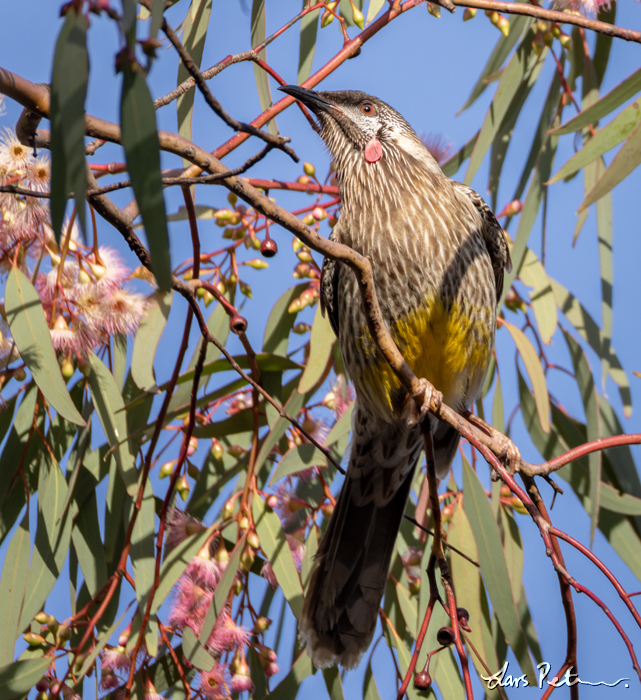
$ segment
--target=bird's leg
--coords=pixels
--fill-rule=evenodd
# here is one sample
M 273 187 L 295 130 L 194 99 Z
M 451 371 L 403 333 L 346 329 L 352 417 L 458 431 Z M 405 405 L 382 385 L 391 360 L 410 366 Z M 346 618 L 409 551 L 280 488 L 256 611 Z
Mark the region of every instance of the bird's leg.
M 520 452 L 517 446 L 506 436 L 494 428 L 478 416 L 467 411 L 461 415 L 472 424 L 499 444 L 500 456 L 502 460 L 508 467 L 510 474 L 514 474 L 518 471 L 521 460 Z
M 443 401 L 443 394 L 439 391 L 425 378 L 421 378 L 418 380 L 420 387 L 412 396 L 408 396 L 404 405 L 402 415 L 405 420 L 408 427 L 412 427 L 421 422 L 431 409 L 438 409 Z M 417 408 L 415 399 L 422 396 L 422 404 L 420 410 Z

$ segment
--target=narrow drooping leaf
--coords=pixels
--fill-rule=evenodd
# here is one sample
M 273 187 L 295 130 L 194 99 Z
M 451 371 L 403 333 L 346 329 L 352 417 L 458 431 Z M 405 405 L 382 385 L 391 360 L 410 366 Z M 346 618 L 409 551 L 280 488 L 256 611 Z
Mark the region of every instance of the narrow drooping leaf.
M 593 57 L 593 61 L 598 85 L 601 86 L 609 61 L 613 37 L 606 34 L 597 33 Z M 598 10 L 597 19 L 607 24 L 613 25 L 616 23 L 617 3 L 611 3 L 608 5 L 601 5 Z
M 0 599 L 2 603 L 0 610 L 0 666 L 11 663 L 14 659 L 15 642 L 19 633 L 18 625 L 28 575 L 30 553 L 29 518 L 26 513 L 11 540 L 4 559 L 0 581 Z
M 311 468 L 315 466 L 327 466 L 327 459 L 323 453 L 311 444 L 303 444 L 290 449 L 281 459 L 269 483 L 271 486 L 282 478 Z
M 538 58 L 532 51 L 531 42 L 523 42 L 511 58 L 502 75 L 491 105 L 487 112 L 477 140 L 470 158 L 464 180 L 465 184 L 471 184 L 490 146 L 499 130 L 516 94 L 518 86 L 536 64 L 544 59 L 544 51 Z
M 251 21 L 251 44 L 253 49 L 263 43 L 266 37 L 266 23 L 265 0 L 253 0 L 252 4 Z M 273 104 L 269 84 L 268 74 L 258 64 L 254 63 L 253 67 L 261 109 L 264 111 L 270 108 Z M 271 119 L 266 125 L 269 132 L 275 135 L 279 134 L 275 119 Z M 266 50 L 259 51 L 259 57 L 262 61 L 266 61 Z
M 590 346 L 597 355 L 601 355 L 604 345 L 599 327 L 586 309 L 568 290 L 555 280 L 550 279 L 556 302 L 559 308 L 579 334 Z M 624 416 L 629 417 L 632 412 L 631 395 L 629 381 L 614 350 L 610 344 L 608 361 L 609 373 L 614 382 L 618 385 L 624 408 Z
M 459 114 L 473 104 L 489 85 L 487 78 L 498 71 L 518 41 L 522 32 L 529 25 L 529 20 L 525 17 L 518 16 L 512 18 L 509 35 L 507 37 L 501 36 L 498 40 L 482 72 L 474 86 L 468 99 L 458 113 Z
M 569 334 L 564 331 L 564 336 L 569 349 L 577 382 L 585 412 L 588 442 L 600 439 L 600 416 L 598 402 L 593 376 L 586 357 L 576 340 Z M 590 453 L 587 458 L 589 467 L 590 485 L 589 497 L 591 504 L 591 516 L 590 539 L 592 543 L 598 521 L 602 464 L 602 451 Z
M 300 27 L 299 61 L 298 66 L 297 82 L 299 85 L 306 81 L 310 76 L 316 45 L 320 8 L 305 15 L 301 20 Z M 306 0 L 303 0 L 303 9 L 307 6 Z
M 151 482 L 148 478 L 145 487 L 142 502 L 132 531 L 130 555 L 134 571 L 134 578 L 136 585 L 136 596 L 141 614 L 146 612 L 149 595 L 153 586 L 155 565 L 155 506 L 154 495 Z
M 641 499 L 627 494 L 620 494 L 613 488 L 605 483 L 601 483 L 600 488 L 600 507 L 616 513 L 627 515 L 641 516 Z
M 341 438 L 349 433 L 351 429 L 351 423 L 354 406 L 354 402 L 352 402 L 342 415 L 336 422 L 328 434 L 324 442 L 324 446 L 329 446 L 339 441 Z
M 531 683 L 536 677 L 523 632 L 520 626 L 510 585 L 509 575 L 501 543 L 498 526 L 492 514 L 491 508 L 484 490 L 476 474 L 468 464 L 464 463 L 463 468 L 464 490 L 465 496 L 463 504 L 476 540 L 481 571 L 486 589 L 509 645 L 514 652 L 522 671 L 530 677 Z
M 312 525 L 309 532 L 305 545 L 305 552 L 301 569 L 301 581 L 305 591 L 309 585 L 314 568 L 315 560 L 318 544 L 318 536 L 316 526 Z
M 290 549 L 278 515 L 269 508 L 263 499 L 256 495 L 253 499 L 252 504 L 253 515 L 257 533 L 261 543 L 261 548 L 271 565 L 278 583 L 294 615 L 298 619 L 302 610 L 303 598 L 303 591 L 299 575 Z
M 312 327 L 310 339 L 310 353 L 308 358 L 306 367 L 301 378 L 298 388 L 299 393 L 305 394 L 314 387 L 321 378 L 327 367 L 331 354 L 332 346 L 336 340 L 334 333 L 330 326 L 328 318 L 323 316 L 320 309 L 320 305 L 318 305 Z
M 122 396 L 113 376 L 109 370 L 96 355 L 92 354 L 88 357 L 91 370 L 88 378 L 94 404 L 109 444 L 114 449 L 113 453 L 120 473 L 128 493 L 133 496 L 137 493 L 138 474 L 135 465 L 135 454 L 131 453 L 127 437 L 127 425 Z
M 515 602 L 518 606 L 523 588 L 523 582 L 522 582 L 524 559 L 523 547 L 519 529 L 512 512 L 505 507 L 500 507 L 500 514 L 503 536 L 503 546 L 513 597 Z
M 322 669 L 323 676 L 330 700 L 344 700 L 344 696 L 341 676 L 338 668 L 335 666 L 331 668 Z
M 192 0 L 183 24 L 182 42 L 184 47 L 194 62 L 197 68 L 200 69 L 210 19 L 213 0 Z M 176 104 L 179 134 L 192 141 L 192 121 L 196 89 L 188 90 L 178 97 Z M 181 60 L 178 69 L 177 85 L 181 85 L 190 75 Z
M 135 62 L 134 65 L 125 65 L 120 110 L 122 139 L 127 165 L 138 207 L 144 225 L 152 261 L 153 273 L 161 291 L 169 292 L 172 282 L 168 232 L 160 169 L 160 152 L 155 113 L 150 93 L 141 67 Z
M 132 379 L 141 391 L 158 393 L 159 389 L 156 385 L 153 363 L 160 339 L 168 319 L 172 301 L 172 292 L 165 294 L 157 292 L 152 296 L 146 315 L 141 321 L 135 338 L 131 366 Z
M 623 104 L 641 90 L 641 68 L 634 72 L 608 93 L 583 110 L 576 116 L 563 125 L 553 130 L 556 134 L 561 135 L 581 130 L 589 125 L 594 124 Z
M 543 266 L 534 253 L 528 248 L 519 273 L 519 277 L 527 286 L 532 287 L 530 299 L 541 339 L 545 344 L 549 344 L 556 329 L 557 323 L 557 309 L 550 282 Z
M 549 397 L 545 375 L 539 358 L 532 344 L 524 333 L 514 325 L 504 321 L 503 324 L 509 332 L 523 361 L 526 371 L 532 383 L 540 424 L 545 433 L 550 431 L 550 421 L 549 417 L 550 405 Z
M 45 673 L 54 660 L 50 655 L 39 659 L 20 660 L 11 664 L 0 667 L 0 688 L 2 688 L 2 694 L 3 700 L 16 700 L 25 696 L 35 685 Z
M 72 532 L 72 539 L 80 567 L 83 573 L 84 579 L 91 596 L 95 596 L 107 581 L 107 569 L 104 554 L 103 544 L 101 539 L 97 504 L 95 493 L 91 493 L 85 500 L 74 521 Z
M 271 311 L 266 324 L 263 340 L 263 352 L 268 352 L 277 355 L 286 355 L 289 342 L 289 334 L 294 324 L 297 314 L 295 313 L 288 313 L 287 309 L 293 300 L 300 296 L 307 286 L 306 284 L 299 284 L 286 291 L 278 300 Z
M 606 126 L 600 130 L 576 153 L 572 156 L 550 180 L 548 184 L 557 182 L 576 172 L 627 139 L 635 128 L 641 121 L 641 101 L 637 100 L 629 105 Z
M 200 642 L 191 628 L 185 627 L 183 631 L 183 641 L 182 645 L 185 653 L 185 658 L 196 668 L 203 671 L 210 671 L 214 666 L 215 660 L 207 650 Z
M 9 273 L 5 291 L 5 309 L 12 335 L 22 358 L 31 372 L 38 387 L 47 401 L 67 420 L 79 426 L 84 426 L 85 422 L 73 403 L 61 374 L 60 367 L 52 342 L 39 295 L 29 280 L 18 268 L 14 267 Z
M 602 176 L 591 191 L 586 196 L 578 211 L 582 211 L 609 192 L 641 164 L 641 123 L 639 123 L 622 146 Z
M 385 0 L 370 0 L 366 20 L 366 25 L 369 25 L 379 13 L 381 9 L 385 4 Z
M 85 231 L 86 208 L 85 199 L 87 177 L 84 147 L 85 111 L 89 66 L 86 40 L 87 18 L 70 6 L 66 12 L 65 21 L 57 41 L 54 57 L 51 86 L 51 144 L 52 156 L 51 199 L 51 221 L 56 240 L 60 241 L 61 232 L 68 194 L 73 190 L 77 217 L 83 232 Z
M 50 461 L 49 457 L 43 456 L 41 460 L 38 501 L 38 521 L 28 578 L 26 584 L 24 599 L 18 629 L 21 630 L 31 623 L 35 614 L 41 611 L 60 574 L 69 549 L 72 519 L 70 512 L 60 519 L 67 491 L 67 483 L 58 464 Z

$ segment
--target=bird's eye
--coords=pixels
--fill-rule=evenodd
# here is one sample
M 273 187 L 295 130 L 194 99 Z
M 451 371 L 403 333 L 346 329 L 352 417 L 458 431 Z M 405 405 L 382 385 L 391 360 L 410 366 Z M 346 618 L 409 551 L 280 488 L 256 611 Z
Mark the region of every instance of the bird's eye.
M 361 106 L 361 110 L 363 114 L 367 115 L 371 115 L 374 114 L 374 107 L 370 103 L 366 103 Z

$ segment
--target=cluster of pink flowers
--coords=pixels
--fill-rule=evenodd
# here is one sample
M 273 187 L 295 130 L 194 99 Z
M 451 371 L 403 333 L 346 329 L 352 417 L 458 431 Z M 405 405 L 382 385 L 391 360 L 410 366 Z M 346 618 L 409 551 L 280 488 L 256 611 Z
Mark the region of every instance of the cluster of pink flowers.
M 247 649 L 251 644 L 257 651 L 267 677 L 272 677 L 278 670 L 275 652 L 259 644 L 256 636 L 261 630 L 250 631 L 233 620 L 231 608 L 227 607 L 220 614 L 205 643 L 215 662 L 211 670 L 198 672 L 198 687 L 203 697 L 213 700 L 222 700 L 230 697 L 231 693 L 247 691 L 251 692 L 254 688 L 246 659 Z M 174 590 L 169 622 L 176 630 L 191 629 L 196 636 L 200 636 L 205 619 L 221 577 L 228 565 L 229 555 L 219 538 L 216 546 L 208 542 L 190 562 L 175 586 Z M 165 543 L 167 551 L 176 546 L 188 536 L 204 528 L 201 523 L 187 514 L 175 509 L 170 512 Z
M 89 248 L 79 243 L 76 223 L 66 222 L 64 226 L 62 250 L 56 242 L 52 230 L 47 199 L 10 193 L 0 193 L 0 272 L 7 273 L 15 263 L 24 273 L 35 281 L 51 331 L 54 346 L 64 358 L 82 357 L 114 336 L 130 334 L 135 331 L 146 309 L 147 299 L 144 295 L 128 291 L 123 285 L 132 276 L 115 251 L 106 247 Z M 48 192 L 51 174 L 49 158 L 45 155 L 35 156 L 28 147 L 20 143 L 12 131 L 7 128 L 0 133 L 0 184 L 10 184 L 38 192 Z M 5 323 L 0 325 L 0 359 L 5 359 L 12 343 Z M 48 261 L 50 272 L 42 272 Z
M 584 14 L 598 15 L 601 8 L 608 9 L 610 8 L 612 0 L 553 0 L 552 9 L 562 11 L 566 9 L 570 9 L 581 12 Z

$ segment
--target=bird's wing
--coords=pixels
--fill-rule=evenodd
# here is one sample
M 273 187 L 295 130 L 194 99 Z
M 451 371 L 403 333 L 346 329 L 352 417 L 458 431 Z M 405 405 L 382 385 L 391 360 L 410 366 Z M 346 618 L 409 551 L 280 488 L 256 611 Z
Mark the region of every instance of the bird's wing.
M 481 232 L 488 252 L 490 256 L 494 273 L 497 298 L 497 302 L 502 295 L 504 275 L 505 270 L 510 271 L 512 266 L 506 234 L 488 205 L 479 194 L 464 184 L 453 181 L 454 185 L 469 198 L 480 214 L 483 222 Z
M 338 299 L 338 286 L 340 270 L 340 262 L 329 258 L 325 258 L 322 266 L 320 288 L 320 296 L 321 310 L 323 314 L 327 313 L 328 319 L 335 334 L 338 338 L 339 332 Z M 329 240 L 334 240 L 331 234 Z

